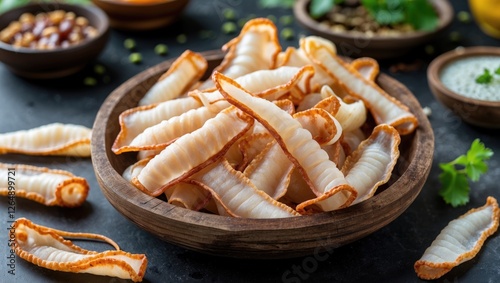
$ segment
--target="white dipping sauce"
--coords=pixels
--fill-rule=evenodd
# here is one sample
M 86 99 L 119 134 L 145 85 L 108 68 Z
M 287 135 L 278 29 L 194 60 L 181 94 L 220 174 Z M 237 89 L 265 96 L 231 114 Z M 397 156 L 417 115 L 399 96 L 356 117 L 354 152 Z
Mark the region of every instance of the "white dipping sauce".
M 500 67 L 500 56 L 472 56 L 455 60 L 444 66 L 440 74 L 440 79 L 445 86 L 451 90 L 465 97 L 482 100 L 493 101 L 500 101 L 500 75 L 494 73 L 496 69 Z M 487 68 L 493 77 L 491 83 L 484 84 L 476 83 L 476 78 L 484 73 L 484 68 Z

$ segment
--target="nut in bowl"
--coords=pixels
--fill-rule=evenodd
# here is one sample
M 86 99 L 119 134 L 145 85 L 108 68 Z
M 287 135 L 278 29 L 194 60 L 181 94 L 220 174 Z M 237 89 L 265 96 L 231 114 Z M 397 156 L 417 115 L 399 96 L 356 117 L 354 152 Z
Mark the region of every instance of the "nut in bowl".
M 414 27 L 408 23 L 402 22 L 390 25 L 384 17 L 379 20 L 373 18 L 364 5 L 359 5 L 365 1 L 343 1 L 348 5 L 343 9 L 336 12 L 332 9 L 328 15 L 324 15 L 316 19 L 311 16 L 311 0 L 296 0 L 294 7 L 294 14 L 298 22 L 313 34 L 329 39 L 336 44 L 339 53 L 351 57 L 361 57 L 365 56 L 377 59 L 387 59 L 399 57 L 409 53 L 413 49 L 439 37 L 451 23 L 454 15 L 452 5 L 446 0 L 429 0 L 437 16 L 435 24 L 431 28 L 424 22 L 419 23 L 423 28 Z M 386 3 L 388 9 L 379 11 L 379 15 L 388 15 L 401 14 L 402 7 L 391 8 L 389 1 L 370 1 L 379 3 L 381 8 Z M 421 7 L 412 10 L 417 12 L 416 19 L 428 19 L 423 16 Z M 404 3 L 420 3 L 423 1 L 398 1 Z M 356 4 L 347 4 L 352 2 Z
M 494 47 L 479 46 L 479 47 L 458 48 L 454 50 L 447 52 L 435 58 L 428 67 L 427 73 L 427 77 L 430 88 L 436 99 L 456 114 L 463 120 L 468 123 L 474 125 L 487 128 L 500 128 L 500 48 Z
M 91 6 L 85 6 L 45 2 L 36 4 L 30 4 L 10 10 L 0 15 L 0 60 L 13 72 L 18 75 L 29 78 L 42 79 L 63 77 L 75 73 L 81 69 L 91 60 L 97 57 L 106 45 L 108 39 L 109 25 L 106 15 L 98 8 Z
M 300 47 L 282 51 L 277 39 L 277 28 L 268 19 L 253 19 L 244 26 L 240 35 L 222 48 L 227 52 L 213 51 L 198 53 L 188 50 L 178 58 L 160 64 L 135 76 L 112 93 L 99 110 L 93 129 L 92 142 L 92 158 L 97 179 L 105 196 L 116 209 L 139 226 L 166 241 L 197 251 L 224 256 L 248 258 L 284 258 L 311 254 L 319 248 L 337 247 L 359 239 L 388 224 L 402 213 L 418 195 L 429 173 L 433 150 L 433 134 L 429 123 L 416 99 L 403 85 L 383 74 L 379 74 L 375 59 L 351 60 L 336 55 L 331 42 L 317 37 L 301 38 Z M 352 85 L 361 86 L 367 93 L 362 98 Z M 255 60 L 240 60 L 238 56 L 252 56 Z M 345 86 L 338 84 L 337 76 L 344 77 Z
M 159 28 L 167 26 L 175 22 L 179 17 L 189 2 L 189 0 L 92 0 L 92 2 L 106 12 L 110 19 L 110 23 L 113 28 L 128 30 L 134 30 L 138 31 L 143 30 L 147 30 Z

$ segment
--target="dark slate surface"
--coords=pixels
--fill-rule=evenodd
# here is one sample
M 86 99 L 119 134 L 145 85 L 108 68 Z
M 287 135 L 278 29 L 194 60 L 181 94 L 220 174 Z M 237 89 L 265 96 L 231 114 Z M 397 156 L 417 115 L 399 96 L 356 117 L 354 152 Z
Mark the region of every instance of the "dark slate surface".
M 500 41 L 485 36 L 474 23 L 463 23 L 455 20 L 449 32 L 457 31 L 463 36 L 459 43 L 452 43 L 446 35 L 432 43 L 435 53 L 428 55 L 423 47 L 417 49 L 406 57 L 395 60 L 380 62 L 382 71 L 391 75 L 406 85 L 423 105 L 432 108 L 431 122 L 436 136 L 434 164 L 427 182 L 416 200 L 405 213 L 389 225 L 365 238 L 317 257 L 312 256 L 282 260 L 239 260 L 214 257 L 183 249 L 159 240 L 154 236 L 140 229 L 119 214 L 102 195 L 95 178 L 90 159 L 39 157 L 16 155 L 0 155 L 0 162 L 29 164 L 64 169 L 86 178 L 92 187 L 87 201 L 81 208 L 69 209 L 48 207 L 17 198 L 15 217 L 28 217 L 36 223 L 65 230 L 101 233 L 115 240 L 126 251 L 146 254 L 150 262 L 143 282 L 387 282 L 420 282 L 413 269 L 414 263 L 448 222 L 472 208 L 482 206 L 489 195 L 499 198 L 500 154 L 499 130 L 486 130 L 467 125 L 436 101 L 429 90 L 426 77 L 426 68 L 432 58 L 457 46 L 489 45 L 498 46 Z M 136 74 L 164 60 L 178 56 L 186 49 L 197 51 L 217 49 L 235 35 L 224 35 L 219 31 L 223 21 L 222 10 L 227 7 L 235 8 L 239 18 L 252 14 L 260 16 L 293 14 L 289 9 L 259 9 L 255 1 L 225 0 L 207 1 L 193 0 L 179 23 L 166 29 L 139 33 L 112 31 L 109 44 L 100 57 L 80 73 L 65 79 L 48 81 L 31 81 L 12 75 L 4 65 L 0 63 L 0 132 L 28 129 L 52 122 L 76 123 L 91 127 L 100 105 L 112 90 Z M 465 152 L 474 138 L 479 138 L 497 153 L 490 161 L 490 171 L 477 183 L 472 185 L 471 202 L 464 207 L 454 208 L 445 204 L 438 195 L 438 162 L 446 162 Z M 8 228 L 7 198 L 0 199 L 0 222 L 3 226 L 0 236 L 0 282 L 118 282 L 125 281 L 114 278 L 56 272 L 37 267 L 18 258 L 15 264 L 15 275 L 9 275 L 6 256 L 8 252 L 7 242 Z M 500 238 L 497 233 L 487 241 L 481 252 L 472 260 L 454 269 L 437 282 L 497 282 L 500 277 Z M 93 74 L 92 67 L 95 63 L 105 65 L 110 81 L 106 83 L 101 81 L 95 86 L 89 87 L 81 83 L 85 77 Z M 128 61 L 129 51 L 122 47 L 125 38 L 134 38 L 137 42 L 137 50 L 143 54 L 143 63 L 135 66 Z M 392 73 L 389 68 L 401 62 L 417 66 L 416 70 Z M 157 42 L 169 45 L 169 54 L 163 58 L 152 51 Z M 453 1 L 456 11 L 469 10 L 465 0 Z M 199 30 L 211 30 L 215 36 L 209 39 L 200 39 Z M 105 247 L 99 244 L 83 242 L 83 247 L 102 251 Z M 180 33 L 187 35 L 187 43 L 177 44 L 175 38 Z M 298 24 L 293 23 L 297 38 L 306 33 Z M 282 40 L 283 47 L 296 45 L 296 40 L 288 41 Z

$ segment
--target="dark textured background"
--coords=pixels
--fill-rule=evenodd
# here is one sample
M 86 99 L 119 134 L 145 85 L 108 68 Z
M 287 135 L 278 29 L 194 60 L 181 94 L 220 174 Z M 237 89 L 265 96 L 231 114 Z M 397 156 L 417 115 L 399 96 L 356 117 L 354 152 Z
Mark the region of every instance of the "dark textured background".
M 432 108 L 431 120 L 436 138 L 434 161 L 429 178 L 421 193 L 408 210 L 388 226 L 359 241 L 337 249 L 320 260 L 309 257 L 268 261 L 226 259 L 202 254 L 168 244 L 143 231 L 120 215 L 103 196 L 96 182 L 90 159 L 41 157 L 14 155 L 0 156 L 0 162 L 30 164 L 68 170 L 87 179 L 91 188 L 87 202 L 80 208 L 71 209 L 48 207 L 18 198 L 16 216 L 29 218 L 36 223 L 64 230 L 101 233 L 115 240 L 123 250 L 133 253 L 145 253 L 150 262 L 143 282 L 419 282 L 412 266 L 448 222 L 474 207 L 482 206 L 489 195 L 500 199 L 500 149 L 499 130 L 480 129 L 466 124 L 436 101 L 429 90 L 426 77 L 426 66 L 436 55 L 459 46 L 487 45 L 498 46 L 500 42 L 483 34 L 474 23 L 463 23 L 455 20 L 446 35 L 432 43 L 434 54 L 428 54 L 422 46 L 404 58 L 380 62 L 382 72 L 389 74 L 406 85 L 424 106 Z M 254 1 L 228 0 L 203 1 L 192 0 L 179 22 L 168 28 L 150 32 L 133 33 L 113 30 L 107 47 L 98 59 L 81 72 L 69 78 L 50 81 L 31 81 L 15 76 L 0 63 L 0 133 L 31 128 L 53 122 L 75 123 L 91 127 L 99 107 L 112 90 L 136 74 L 164 60 L 178 56 L 186 49 L 197 51 L 218 49 L 235 35 L 225 35 L 219 31 L 223 22 L 222 9 L 229 7 L 236 9 L 239 18 L 251 15 L 260 16 L 293 14 L 291 9 L 260 9 Z M 453 208 L 445 204 L 438 195 L 438 163 L 447 162 L 466 151 L 474 138 L 479 138 L 496 153 L 489 163 L 491 170 L 477 183 L 472 185 L 471 200 L 465 207 Z M 0 231 L 0 282 L 120 282 L 125 280 L 90 275 L 55 272 L 38 267 L 17 258 L 15 276 L 8 274 L 6 266 L 7 242 L 7 199 L 0 200 Z M 488 240 L 480 253 L 472 260 L 454 269 L 438 282 L 499 282 L 500 238 L 497 233 Z M 110 82 L 99 81 L 96 86 L 85 86 L 82 79 L 93 74 L 94 64 L 105 65 Z M 143 62 L 137 66 L 128 61 L 129 51 L 122 46 L 125 38 L 135 38 L 138 50 L 143 56 Z M 282 40 L 283 47 L 296 46 L 298 37 L 307 33 L 294 21 L 295 39 L 290 41 Z M 152 49 L 158 43 L 166 43 L 169 47 L 168 56 L 157 56 Z M 400 62 L 416 66 L 416 70 L 390 72 Z M 453 1 L 456 12 L 469 9 L 465 0 Z M 462 34 L 459 43 L 451 42 L 447 36 L 453 30 Z M 105 246 L 93 243 L 77 243 L 89 249 L 103 250 Z M 200 30 L 212 30 L 213 37 L 205 40 L 199 36 Z M 181 33 L 187 35 L 187 43 L 177 44 L 175 37 Z M 292 274 L 299 265 L 303 273 Z M 284 26 L 278 23 L 278 29 Z

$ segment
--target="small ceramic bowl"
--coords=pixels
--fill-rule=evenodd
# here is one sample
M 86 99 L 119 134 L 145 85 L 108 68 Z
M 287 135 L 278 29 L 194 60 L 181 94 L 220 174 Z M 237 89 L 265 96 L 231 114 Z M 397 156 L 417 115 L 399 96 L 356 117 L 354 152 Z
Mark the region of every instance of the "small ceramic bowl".
M 324 248 L 338 247 L 362 238 L 387 225 L 405 211 L 418 195 L 428 176 L 431 166 L 434 147 L 434 135 L 430 124 L 417 100 L 404 85 L 384 74 L 380 74 L 376 81 L 380 87 L 409 107 L 419 121 L 419 126 L 413 134 L 402 137 L 400 147 L 400 156 L 390 181 L 371 198 L 355 205 L 340 210 L 296 217 L 277 219 L 250 219 L 222 216 L 175 207 L 164 200 L 147 195 L 136 188 L 121 176 L 126 167 L 136 162 L 136 154 L 130 152 L 118 155 L 111 152 L 111 146 L 120 130 L 118 117 L 122 112 L 135 106 L 147 91 L 172 64 L 175 58 L 152 67 L 130 79 L 110 94 L 101 107 L 95 119 L 92 136 L 92 162 L 97 180 L 105 197 L 123 215 L 141 228 L 168 242 L 200 252 L 221 256 L 258 259 L 287 258 L 313 254 Z M 208 68 L 204 80 L 221 62 L 224 55 L 220 50 L 201 53 L 208 61 Z
M 478 47 L 460 48 L 444 53 L 433 60 L 429 66 L 427 71 L 427 75 L 429 86 L 436 99 L 459 116 L 466 122 L 473 125 L 489 128 L 500 128 L 500 97 L 496 101 L 492 100 L 485 100 L 467 97 L 452 90 L 443 83 L 442 78 L 443 69 L 449 64 L 458 60 L 483 56 L 492 56 L 500 58 L 500 48 L 496 47 L 484 47 L 480 46 Z M 474 68 L 479 75 L 483 72 L 483 68 Z M 475 84 L 474 78 L 469 78 L 472 84 Z M 495 80 L 500 79 L 498 75 L 493 75 Z M 500 96 L 500 88 L 495 92 Z M 462 79 L 467 79 L 467 76 Z
M 377 59 L 387 59 L 399 57 L 408 53 L 414 48 L 424 44 L 438 37 L 451 23 L 453 19 L 454 13 L 452 6 L 447 0 L 433 0 L 432 3 L 438 13 L 439 17 L 438 27 L 433 31 L 428 32 L 418 31 L 397 36 L 381 35 L 368 36 L 360 33 L 338 32 L 333 31 L 328 28 L 323 26 L 317 21 L 311 17 L 308 11 L 311 0 L 296 0 L 294 7 L 294 14 L 298 22 L 306 28 L 311 33 L 325 38 L 330 40 L 336 44 L 339 54 L 350 57 L 371 57 Z
M 105 13 L 97 7 L 90 5 L 85 6 L 60 3 L 56 3 L 42 2 L 44 3 L 31 4 L 13 9 L 6 12 L 0 16 L 0 31 L 6 27 L 13 21 L 18 20 L 23 13 L 29 13 L 34 14 L 56 10 L 63 10 L 67 12 L 73 12 L 78 16 L 86 17 L 91 25 L 98 31 L 96 36 L 77 44 L 62 48 L 62 47 L 50 50 L 42 50 L 27 48 L 18 48 L 6 43 L 0 41 L 0 60 L 13 72 L 18 75 L 29 78 L 40 79 L 57 78 L 67 76 L 77 72 L 83 68 L 89 61 L 97 57 L 107 44 L 109 33 L 109 22 Z
M 177 20 L 189 2 L 189 0 L 149 0 L 145 1 L 131 0 L 92 0 L 92 2 L 106 12 L 110 19 L 111 27 L 124 30 L 136 30 L 136 31 L 153 29 L 168 26 Z

